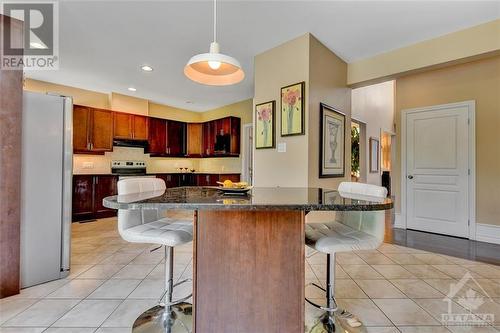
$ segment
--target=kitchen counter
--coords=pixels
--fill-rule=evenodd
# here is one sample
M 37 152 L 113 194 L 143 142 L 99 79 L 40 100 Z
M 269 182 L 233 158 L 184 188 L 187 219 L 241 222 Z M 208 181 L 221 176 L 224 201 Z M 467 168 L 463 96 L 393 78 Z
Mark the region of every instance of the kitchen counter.
M 146 208 L 194 210 L 193 269 L 193 325 L 197 333 L 214 332 L 285 332 L 304 333 L 305 241 L 305 216 L 310 210 L 353 211 L 387 210 L 394 206 L 390 199 L 377 200 L 371 197 L 346 195 L 333 190 L 313 188 L 254 188 L 248 196 L 225 196 L 216 189 L 204 187 L 178 187 L 155 192 L 107 197 L 104 201 L 105 206 L 117 209 L 137 209 Z M 368 224 L 373 220 L 366 219 Z
M 216 210 L 288 210 L 311 211 L 319 210 L 342 211 L 358 211 L 385 210 L 393 207 L 392 200 L 387 198 L 380 200 L 370 197 L 360 197 L 354 198 L 343 195 L 337 191 L 318 188 L 253 188 L 248 195 L 225 195 L 215 188 L 209 187 L 177 187 L 158 192 L 152 192 L 108 197 L 104 199 L 104 206 L 115 209 L 137 209 L 146 208 L 169 209 Z
M 162 175 L 170 174 L 173 175 L 196 174 L 194 175 L 206 175 L 210 174 L 219 175 L 241 175 L 241 172 L 214 172 L 206 171 L 186 172 L 188 173 L 182 172 L 177 171 L 175 172 L 162 172 L 150 173 L 146 173 L 147 176 Z M 92 176 L 119 176 L 119 175 L 111 173 L 75 173 L 72 175 L 77 176 L 83 176 L 87 175 Z

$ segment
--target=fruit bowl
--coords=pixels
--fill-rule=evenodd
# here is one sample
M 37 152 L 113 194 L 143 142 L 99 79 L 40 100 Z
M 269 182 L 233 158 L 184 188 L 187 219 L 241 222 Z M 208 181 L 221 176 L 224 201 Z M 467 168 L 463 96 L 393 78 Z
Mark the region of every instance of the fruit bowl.
M 242 195 L 246 193 L 254 187 L 248 185 L 246 182 L 233 182 L 229 180 L 225 180 L 224 182 L 217 182 L 220 186 L 216 188 L 221 191 L 225 194 L 238 194 Z

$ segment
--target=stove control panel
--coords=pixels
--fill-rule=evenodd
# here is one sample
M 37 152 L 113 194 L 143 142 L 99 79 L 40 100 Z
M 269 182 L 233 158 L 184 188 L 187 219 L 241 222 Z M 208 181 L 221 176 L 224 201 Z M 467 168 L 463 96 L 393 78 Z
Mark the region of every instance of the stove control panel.
M 142 161 L 112 161 L 111 163 L 111 167 L 114 168 L 146 168 L 146 162 Z

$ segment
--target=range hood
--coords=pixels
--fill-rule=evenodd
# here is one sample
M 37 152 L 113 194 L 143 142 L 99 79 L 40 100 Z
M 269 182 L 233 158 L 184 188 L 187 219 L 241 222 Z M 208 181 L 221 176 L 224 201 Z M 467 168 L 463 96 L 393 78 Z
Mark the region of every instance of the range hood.
M 141 140 L 121 139 L 114 139 L 113 142 L 113 146 L 122 147 L 123 147 L 144 148 L 145 150 L 148 146 L 148 141 L 146 140 Z

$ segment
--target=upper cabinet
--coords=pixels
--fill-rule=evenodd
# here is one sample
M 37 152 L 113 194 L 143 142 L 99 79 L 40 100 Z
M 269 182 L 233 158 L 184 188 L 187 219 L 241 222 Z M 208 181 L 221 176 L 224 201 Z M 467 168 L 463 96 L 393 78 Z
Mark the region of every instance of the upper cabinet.
M 192 157 L 201 157 L 203 150 L 203 124 L 199 123 L 188 123 L 187 126 L 187 156 Z
M 148 142 L 148 147 L 147 152 L 152 156 L 164 156 L 166 153 L 166 120 L 157 118 L 149 118 L 149 126 L 148 135 L 149 135 Z
M 126 113 L 118 112 L 114 112 L 114 138 L 120 139 L 141 140 L 148 140 L 148 117 Z
M 238 156 L 240 153 L 240 118 L 234 117 L 227 117 L 225 118 L 210 121 L 203 124 L 203 152 L 204 156 Z
M 166 156 L 170 156 L 174 157 L 177 156 L 181 157 L 186 155 L 186 136 L 187 124 L 183 122 L 167 120 L 167 135 L 166 152 Z
M 75 105 L 73 112 L 73 149 L 75 153 L 96 153 L 100 154 L 108 151 L 112 151 L 113 137 L 113 114 L 111 111 Z

